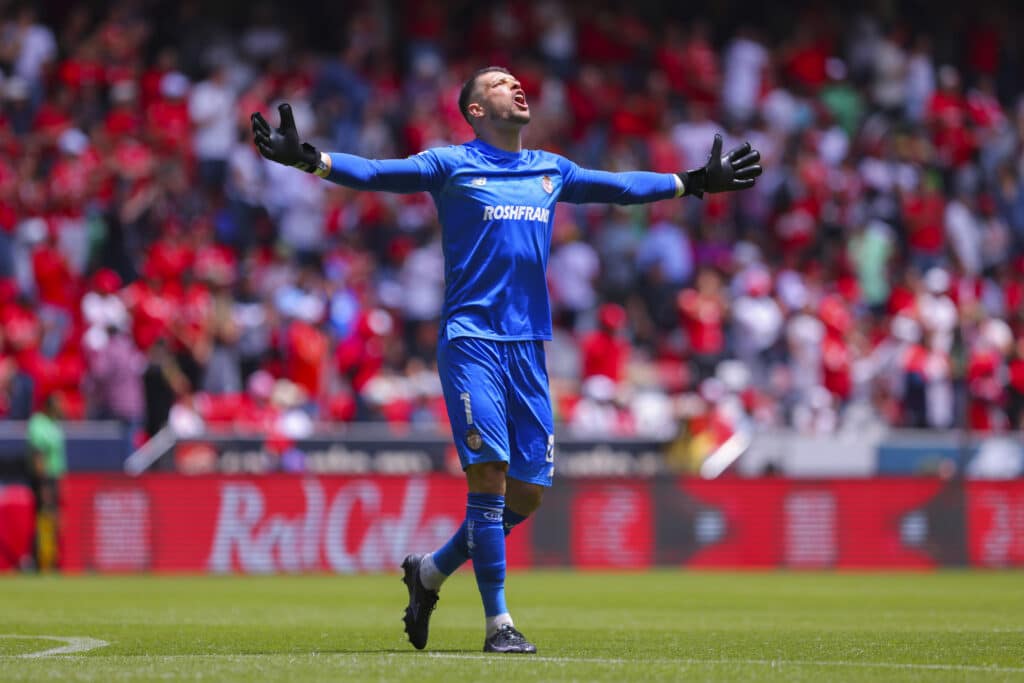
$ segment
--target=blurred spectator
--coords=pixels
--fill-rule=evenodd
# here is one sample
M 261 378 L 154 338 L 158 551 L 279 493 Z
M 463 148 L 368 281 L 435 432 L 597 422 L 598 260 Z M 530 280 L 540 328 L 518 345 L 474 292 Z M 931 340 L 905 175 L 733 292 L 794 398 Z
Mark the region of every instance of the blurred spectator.
M 260 368 L 270 352 L 273 316 L 273 309 L 260 295 L 255 266 L 246 266 L 236 290 L 231 313 L 233 326 L 236 330 L 239 372 L 241 381 L 248 382 L 253 374 Z
M 612 379 L 603 375 L 594 375 L 583 381 L 581 397 L 574 407 L 568 426 L 576 436 L 603 437 L 627 434 L 632 431 L 628 415 L 618 404 L 617 387 Z
M 41 571 L 49 571 L 59 567 L 58 540 L 60 532 L 59 514 L 60 506 L 59 496 L 60 482 L 67 470 L 64 434 L 60 421 L 62 416 L 60 394 L 52 393 L 45 397 L 42 409 L 31 416 L 26 427 L 26 438 L 30 451 L 37 508 L 36 515 L 36 566 Z
M 830 295 L 821 302 L 818 314 L 824 326 L 825 333 L 821 343 L 822 377 L 822 385 L 831 395 L 834 400 L 841 404 L 851 398 L 853 388 L 851 372 L 853 363 L 853 355 L 849 337 L 852 325 L 852 317 L 845 304 L 839 296 Z M 825 401 L 813 396 L 810 404 L 816 408 L 824 408 L 831 409 L 831 401 Z
M 175 404 L 178 397 L 191 395 L 192 387 L 188 379 L 167 347 L 165 340 L 161 337 L 155 340 L 149 348 L 147 356 L 148 363 L 143 374 L 143 382 L 146 407 L 144 429 L 147 436 L 152 437 L 167 425 L 171 409 Z
M 753 269 L 746 274 L 743 294 L 735 300 L 730 311 L 733 323 L 732 331 L 735 341 L 734 346 L 736 357 L 748 367 L 758 383 L 763 384 L 767 379 L 769 366 L 776 360 L 776 347 L 780 339 L 783 323 L 783 316 L 779 305 L 771 295 L 772 285 L 770 274 L 764 269 Z
M 1018 430 L 1024 429 L 1024 338 L 1017 338 L 1014 344 L 1008 370 L 1009 377 L 1007 391 L 1007 410 L 1010 428 Z
M 972 275 L 980 273 L 982 266 L 981 248 L 983 243 L 982 236 L 983 227 L 976 211 L 977 201 L 972 190 L 967 186 L 971 181 L 969 175 L 958 175 L 956 193 L 953 198 L 947 205 L 945 216 L 945 227 L 957 265 L 965 272 Z
M 877 219 L 855 230 L 848 244 L 848 253 L 856 273 L 862 302 L 870 309 L 879 313 L 888 301 L 890 294 L 888 281 L 889 261 L 894 249 L 894 236 L 891 227 L 882 221 Z
M 906 94 L 908 61 L 904 45 L 905 36 L 901 27 L 894 27 L 876 46 L 874 52 L 874 80 L 872 92 L 874 102 L 883 111 L 894 116 L 901 113 L 906 104 Z
M 618 384 L 626 379 L 626 370 L 630 355 L 630 344 L 625 332 L 628 320 L 626 310 L 617 304 L 607 303 L 601 306 L 598 312 L 598 328 L 583 337 L 580 344 L 583 358 L 583 364 L 581 376 L 584 381 L 593 376 L 603 376 Z
M 208 79 L 201 81 L 193 87 L 189 95 L 188 104 L 189 115 L 194 127 L 193 148 L 198 161 L 199 179 L 209 188 L 222 187 L 226 174 L 228 157 L 235 141 L 235 117 L 234 113 L 235 95 L 228 81 L 228 71 L 226 66 L 220 65 L 214 68 Z
M 90 300 L 83 299 L 83 309 L 87 306 L 95 321 L 87 334 L 86 344 L 87 354 L 86 358 L 88 394 L 90 401 L 90 417 L 96 419 L 114 419 L 123 424 L 129 444 L 136 429 L 141 427 L 144 414 L 144 403 L 142 377 L 146 366 L 145 357 L 128 333 L 126 312 L 119 300 L 109 294 L 104 296 L 96 292 L 89 292 L 94 297 Z M 105 288 L 111 285 L 101 282 L 97 285 Z
M 177 439 L 195 438 L 203 434 L 207 425 L 195 406 L 200 395 L 185 393 L 169 408 L 167 419 L 167 426 Z
M 726 49 L 723 61 L 724 70 L 722 92 L 722 102 L 725 112 L 731 120 L 738 123 L 748 121 L 756 112 L 757 100 L 761 93 L 764 73 L 770 59 L 770 54 L 757 39 L 753 30 L 749 26 L 738 30 Z
M 680 222 L 682 205 L 678 202 L 652 206 L 651 224 L 638 247 L 636 258 L 638 271 L 645 280 L 650 291 L 666 287 L 677 291 L 692 280 L 694 272 L 693 253 L 690 241 Z
M 27 3 L 19 8 L 12 19 L 6 20 L 0 28 L 0 61 L 12 65 L 11 75 L 24 80 L 35 95 L 32 99 L 37 103 L 42 95 L 42 81 L 48 66 L 57 59 L 57 45 L 53 31 L 48 27 L 38 22 L 37 12 L 33 4 Z
M 694 367 L 694 373 L 698 381 L 711 377 L 717 364 L 722 358 L 726 350 L 724 326 L 728 310 L 725 294 L 722 290 L 721 279 L 717 272 L 710 268 L 704 268 L 698 273 L 695 289 L 686 289 L 679 294 L 678 306 L 690 345 L 691 361 Z
M 923 289 L 918 296 L 916 302 L 917 313 L 925 334 L 930 340 L 931 347 L 943 352 L 950 352 L 953 346 L 954 334 L 957 326 L 958 312 L 955 304 L 948 294 L 950 287 L 950 277 L 947 271 L 937 267 L 927 270 L 923 280 Z
M 935 79 L 935 70 L 932 60 L 932 45 L 929 36 L 925 34 L 920 34 L 914 39 L 910 55 L 906 64 L 906 77 L 905 86 L 906 100 L 905 115 L 908 121 L 917 124 L 921 123 L 925 116 L 927 106 L 936 88 Z
M 600 259 L 594 247 L 586 241 L 578 239 L 576 224 L 558 219 L 556 211 L 556 215 L 548 275 L 549 288 L 553 306 L 563 312 L 565 325 L 571 329 L 582 313 L 593 310 L 597 301 L 597 295 L 594 288 L 600 266 Z

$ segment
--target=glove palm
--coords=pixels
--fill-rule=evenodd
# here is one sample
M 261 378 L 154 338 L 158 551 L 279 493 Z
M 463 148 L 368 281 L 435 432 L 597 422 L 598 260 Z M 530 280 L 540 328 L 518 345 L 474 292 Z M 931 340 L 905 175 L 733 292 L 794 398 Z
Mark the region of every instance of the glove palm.
M 278 106 L 281 127 L 273 129 L 259 112 L 253 112 L 251 119 L 254 142 L 261 155 L 272 161 L 297 168 L 310 173 L 316 171 L 321 161 L 320 154 L 314 146 L 300 141 L 290 104 L 284 103 Z
M 734 149 L 724 156 L 721 154 L 722 136 L 716 133 L 708 161 L 704 167 L 678 174 L 683 183 L 685 194 L 702 198 L 705 192 L 716 193 L 746 189 L 753 186 L 757 177 L 761 175 L 763 168 L 759 165 L 760 155 L 757 150 L 753 150 L 748 142 Z

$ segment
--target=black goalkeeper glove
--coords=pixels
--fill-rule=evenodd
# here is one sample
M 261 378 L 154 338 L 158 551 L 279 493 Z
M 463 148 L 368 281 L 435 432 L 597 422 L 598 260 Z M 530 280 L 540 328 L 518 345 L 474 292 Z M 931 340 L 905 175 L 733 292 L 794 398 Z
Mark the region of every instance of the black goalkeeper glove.
M 684 195 L 692 195 L 702 198 L 705 192 L 716 193 L 746 189 L 754 185 L 756 177 L 760 176 L 763 169 L 758 163 L 761 159 L 758 150 L 752 150 L 749 141 L 736 148 L 723 157 L 721 154 L 722 136 L 716 133 L 708 162 L 704 167 L 677 174 L 683 183 Z
M 281 127 L 273 130 L 259 112 L 253 112 L 251 119 L 254 142 L 262 156 L 272 161 L 297 168 L 310 173 L 316 172 L 318 169 L 325 170 L 319 151 L 312 144 L 300 142 L 290 105 L 285 102 L 278 107 Z

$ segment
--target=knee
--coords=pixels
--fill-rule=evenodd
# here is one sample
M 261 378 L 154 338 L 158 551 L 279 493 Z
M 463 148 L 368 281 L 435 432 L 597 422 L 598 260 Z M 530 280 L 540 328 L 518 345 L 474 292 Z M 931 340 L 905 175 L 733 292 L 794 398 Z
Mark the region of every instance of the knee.
M 506 472 L 509 464 L 503 462 L 485 462 L 471 465 L 465 469 L 469 491 L 473 493 L 482 493 L 500 495 L 506 495 Z
M 540 507 L 544 492 L 544 486 L 526 483 L 511 479 L 507 483 L 506 506 L 515 512 L 525 517 L 530 515 Z

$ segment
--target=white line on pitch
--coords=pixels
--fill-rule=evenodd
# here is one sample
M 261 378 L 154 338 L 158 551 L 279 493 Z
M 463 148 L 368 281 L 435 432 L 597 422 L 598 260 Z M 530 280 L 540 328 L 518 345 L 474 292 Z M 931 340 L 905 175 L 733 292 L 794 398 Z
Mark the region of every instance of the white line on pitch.
M 809 666 L 909 670 L 996 673 L 1024 673 L 1024 667 L 1015 667 L 957 664 L 941 664 L 828 660 L 706 659 L 644 658 L 643 662 L 658 664 L 727 666 L 732 665 L 754 665 L 781 668 L 787 666 Z M 422 656 L 433 659 L 472 660 L 507 663 L 554 663 L 558 664 L 585 663 L 609 665 L 635 665 L 637 661 L 621 658 L 536 656 L 526 655 L 497 656 L 493 654 L 459 653 L 428 653 Z M 414 658 L 421 656 L 414 653 L 334 653 L 250 653 L 216 654 L 207 653 L 151 655 L 146 658 L 155 660 L 256 658 L 268 656 L 316 656 L 326 658 L 360 659 L 367 656 L 375 656 Z M 5 657 L 35 658 L 65 655 L 89 650 L 109 645 L 106 641 L 88 638 L 74 638 L 50 636 L 0 635 L 1 638 L 36 639 L 60 640 L 69 643 L 65 646 L 40 652 L 18 655 L 8 655 Z
M 1024 667 L 1012 667 L 975 665 L 880 662 L 793 660 L 744 659 L 701 659 L 643 658 L 643 662 L 660 664 L 725 665 L 758 665 L 775 667 L 790 666 L 857 667 L 866 668 L 928 670 L 1006 673 L 1024 673 Z M 524 655 L 501 657 L 502 664 L 508 662 L 587 663 L 616 665 L 636 664 L 634 660 L 616 658 L 537 656 Z M 494 661 L 494 655 L 450 653 L 429 653 L 428 657 L 442 659 L 465 659 Z
M 0 639 L 39 640 L 52 640 L 65 643 L 65 645 L 47 650 L 18 655 L 7 655 L 11 657 L 26 658 L 38 658 L 74 654 L 108 646 L 109 642 L 103 640 L 85 637 L 71 637 L 42 635 L 0 634 Z

